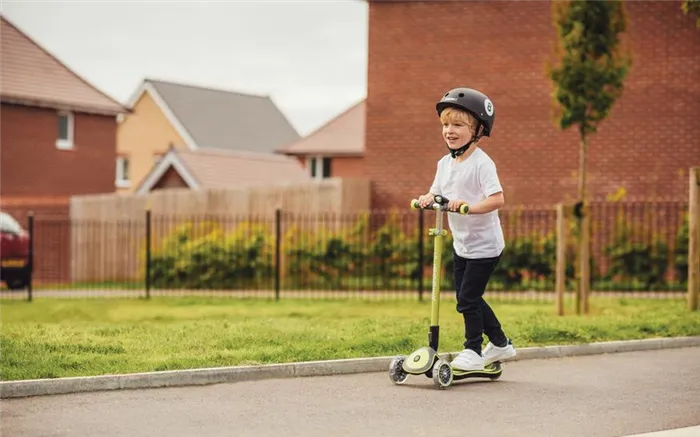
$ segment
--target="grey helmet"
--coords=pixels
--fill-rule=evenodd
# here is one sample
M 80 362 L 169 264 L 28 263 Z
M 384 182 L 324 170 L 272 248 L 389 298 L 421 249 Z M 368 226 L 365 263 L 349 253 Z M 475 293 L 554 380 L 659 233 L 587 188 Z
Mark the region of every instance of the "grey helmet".
M 468 143 L 458 149 L 454 150 L 448 148 L 453 157 L 459 156 L 465 152 L 471 144 L 478 140 L 482 136 L 491 136 L 495 119 L 495 108 L 492 101 L 484 94 L 479 91 L 469 88 L 460 87 L 453 89 L 446 93 L 436 105 L 438 116 L 448 107 L 453 107 L 464 110 L 472 114 L 476 118 L 477 122 L 476 132 Z M 479 129 L 483 126 L 483 130 Z

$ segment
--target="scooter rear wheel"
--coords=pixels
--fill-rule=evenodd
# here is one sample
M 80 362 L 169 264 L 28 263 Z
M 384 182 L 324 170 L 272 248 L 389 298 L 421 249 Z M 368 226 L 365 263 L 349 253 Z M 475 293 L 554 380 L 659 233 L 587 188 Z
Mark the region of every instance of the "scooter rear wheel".
M 435 364 L 433 368 L 433 380 L 436 387 L 440 389 L 444 389 L 448 387 L 452 384 L 454 376 L 452 369 L 449 363 L 442 360 L 438 360 Z

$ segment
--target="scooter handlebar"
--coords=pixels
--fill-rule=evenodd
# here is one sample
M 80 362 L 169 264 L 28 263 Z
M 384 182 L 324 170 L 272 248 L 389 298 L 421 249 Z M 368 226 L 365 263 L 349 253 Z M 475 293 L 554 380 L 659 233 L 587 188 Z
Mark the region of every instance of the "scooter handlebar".
M 417 210 L 421 209 L 428 210 L 440 210 L 454 213 L 458 213 L 462 215 L 466 215 L 469 211 L 469 206 L 466 204 L 461 205 L 458 211 L 452 211 L 448 209 L 449 200 L 443 196 L 439 195 L 435 195 L 433 204 L 427 207 L 421 207 L 418 199 L 412 199 L 410 205 L 412 209 Z

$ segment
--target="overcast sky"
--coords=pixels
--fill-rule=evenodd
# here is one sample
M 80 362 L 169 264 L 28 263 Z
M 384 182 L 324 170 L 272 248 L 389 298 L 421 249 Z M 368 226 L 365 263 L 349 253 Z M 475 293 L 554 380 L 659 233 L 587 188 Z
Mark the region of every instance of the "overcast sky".
M 269 95 L 303 136 L 366 96 L 367 40 L 367 3 L 361 0 L 273 1 L 264 0 L 215 2 L 149 1 L 12 1 L 2 0 L 2 12 L 9 20 L 96 87 L 124 104 L 145 77 Z

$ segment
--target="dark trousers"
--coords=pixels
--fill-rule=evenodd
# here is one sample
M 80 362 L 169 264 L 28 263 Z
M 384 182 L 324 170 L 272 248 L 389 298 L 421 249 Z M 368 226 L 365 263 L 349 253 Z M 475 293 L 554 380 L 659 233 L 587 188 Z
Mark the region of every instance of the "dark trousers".
M 457 311 L 463 315 L 465 324 L 465 349 L 471 349 L 481 355 L 484 332 L 494 345 L 501 347 L 506 345 L 507 339 L 496 316 L 491 308 L 483 298 L 487 284 L 501 257 L 477 259 L 469 259 L 463 258 L 453 252 L 454 268 L 454 279 L 457 298 Z

